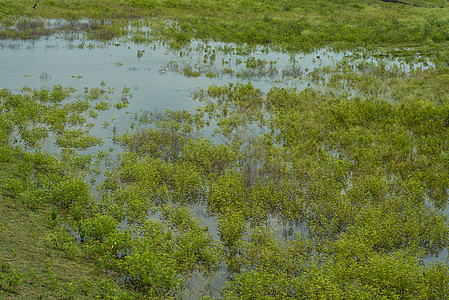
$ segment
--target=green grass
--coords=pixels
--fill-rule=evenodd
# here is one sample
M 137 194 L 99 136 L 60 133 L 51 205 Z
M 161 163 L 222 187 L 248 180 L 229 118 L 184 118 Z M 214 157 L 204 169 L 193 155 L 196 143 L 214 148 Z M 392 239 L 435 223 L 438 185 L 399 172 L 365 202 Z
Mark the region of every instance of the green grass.
M 388 3 L 376 0 L 352 1 L 290 1 L 254 1 L 242 0 L 229 2 L 216 0 L 170 0 L 148 1 L 140 0 L 124 1 L 112 0 L 72 1 L 68 0 L 58 1 L 49 0 L 39 2 L 37 9 L 32 9 L 33 2 L 8 1 L 2 0 L 0 4 L 0 20 L 4 26 L 0 33 L 1 38 L 34 38 L 60 31 L 70 34 L 74 32 L 86 32 L 89 38 L 107 40 L 129 33 L 123 26 L 130 20 L 141 20 L 150 21 L 153 37 L 167 41 L 174 47 L 179 47 L 189 43 L 192 38 L 229 42 L 246 43 L 250 45 L 266 45 L 288 51 L 305 51 L 328 45 L 338 48 L 345 48 L 383 46 L 418 46 L 445 43 L 449 40 L 449 4 L 445 1 L 410 1 L 425 6 L 418 7 Z M 42 22 L 30 21 L 38 18 L 75 20 L 80 19 L 90 19 L 89 24 L 82 24 L 74 21 L 55 29 L 46 29 Z M 131 34 L 134 40 L 142 42 L 149 39 L 138 31 Z M 107 22 L 99 22 L 95 20 L 110 20 Z M 170 24 L 165 20 L 176 21 Z M 139 26 L 145 24 L 138 21 Z M 12 27 L 15 23 L 17 28 Z
M 448 41 L 449 5 L 446 1 L 409 1 L 422 7 L 386 3 L 382 1 L 196 1 L 192 0 L 128 1 L 66 1 L 39 1 L 37 10 L 31 9 L 32 2 L 0 1 L 1 37 L 32 39 L 58 32 L 85 32 L 89 39 L 107 40 L 130 33 L 137 42 L 155 38 L 166 41 L 173 47 L 185 46 L 193 38 L 262 45 L 294 51 L 326 46 L 337 48 L 363 47 L 406 57 L 416 56 L 416 48 L 437 63 L 436 68 L 423 71 L 418 68 L 404 75 L 401 70 L 374 64 L 344 60 L 334 68 L 322 68 L 303 76 L 316 87 L 303 90 L 273 86 L 267 94 L 247 83 L 213 86 L 197 91 L 194 98 L 203 102 L 196 115 L 184 111 L 168 112 L 149 129 L 142 127 L 114 139 L 128 150 L 108 170 L 99 188 L 100 196 L 94 202 L 84 175 L 91 166 L 91 159 L 65 151 L 60 157 L 26 153 L 5 143 L 15 128 L 30 150 L 48 133 L 43 127 L 28 128 L 23 124 L 42 124 L 58 135 L 60 146 L 83 149 L 95 143 L 94 137 L 82 135 L 73 143 L 73 136 L 83 133 L 68 130 L 67 125 L 87 122 L 80 114 L 92 108 L 103 110 L 111 106 L 80 101 L 64 106 L 59 103 L 74 92 L 56 85 L 52 90 L 28 91 L 31 96 L 15 95 L 7 90 L 0 90 L 0 285 L 0 298 L 41 299 L 144 298 L 138 291 L 157 297 L 176 297 L 182 290 L 183 280 L 197 274 L 214 273 L 222 261 L 233 280 L 228 281 L 222 295 L 224 299 L 313 298 L 330 299 L 442 299 L 449 294 L 449 269 L 446 262 L 424 265 L 424 260 L 448 247 L 449 231 L 443 210 L 448 203 L 449 141 L 448 55 L 445 47 Z M 309 233 L 281 243 L 266 222 L 275 217 L 292 226 L 303 221 Z M 186 205 L 205 204 L 210 213 L 216 216 L 220 240 L 214 241 L 206 228 L 192 217 Z M 195 134 L 210 121 L 217 123 L 216 132 L 230 143 L 218 145 Z M 268 126 L 272 132 L 245 141 L 248 123 Z M 41 18 L 62 18 L 73 21 L 53 29 L 47 27 Z M 63 222 L 81 230 L 82 243 L 75 243 Z M 207 76 L 202 70 L 186 66 L 180 69 L 185 76 Z M 115 284 L 113 277 L 126 275 L 132 291 Z M 126 106 L 131 95 L 125 86 L 117 109 Z M 267 63 L 249 59 L 245 63 L 247 69 L 256 69 Z M 93 88 L 87 97 L 97 101 L 105 91 Z M 149 211 L 159 211 L 163 217 L 159 221 L 147 220 Z M 125 232 L 116 227 L 124 218 L 131 225 Z M 138 29 L 134 34 L 124 29 L 130 19 Z M 149 38 L 140 26 L 149 24 L 153 35 Z M 77 22 L 81 18 L 90 18 L 88 23 Z M 360 97 L 348 96 L 355 90 Z
M 52 209 L 46 204 L 35 202 L 19 195 L 12 190 L 5 188 L 5 182 L 15 181 L 25 186 L 30 172 L 23 172 L 26 163 L 23 159 L 24 155 L 16 150 L 13 158 L 0 164 L 0 181 L 1 185 L 0 208 L 0 299 L 105 299 L 129 299 L 138 298 L 135 293 L 124 290 L 115 284 L 115 279 L 101 271 L 95 264 L 79 247 L 75 242 L 74 238 L 63 229 L 61 219 L 57 211 Z M 26 190 L 21 189 L 21 193 Z

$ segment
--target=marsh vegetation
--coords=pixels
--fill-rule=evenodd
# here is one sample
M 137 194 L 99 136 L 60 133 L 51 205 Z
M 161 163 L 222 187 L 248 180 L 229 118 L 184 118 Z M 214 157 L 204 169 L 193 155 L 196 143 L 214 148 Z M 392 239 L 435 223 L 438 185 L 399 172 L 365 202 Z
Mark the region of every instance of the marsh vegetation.
M 43 1 L 39 17 L 27 19 L 2 16 L 0 55 L 6 57 L 0 90 L 0 204 L 5 213 L 0 218 L 0 293 L 1 297 L 160 299 L 447 299 L 449 292 L 447 201 L 449 188 L 449 58 L 444 48 L 449 36 L 446 32 L 448 4 L 444 1 L 409 1 L 418 6 L 372 1 L 303 1 L 299 4 L 293 1 L 235 1 L 228 4 L 211 1 L 167 1 L 118 3 L 114 1 L 64 2 Z M 43 70 L 30 68 L 25 54 L 22 65 L 14 62 L 24 53 L 48 63 Z M 23 234 L 26 244 L 36 248 L 34 263 L 26 262 L 25 250 L 16 245 Z M 55 270 L 60 264 L 84 275 L 65 278 Z M 24 3 L 0 3 L 12 13 L 25 8 Z M 42 231 L 22 225 L 27 218 Z M 60 53 L 73 58 L 72 64 L 59 59 Z M 34 42 L 18 42 L 13 39 L 38 39 Z

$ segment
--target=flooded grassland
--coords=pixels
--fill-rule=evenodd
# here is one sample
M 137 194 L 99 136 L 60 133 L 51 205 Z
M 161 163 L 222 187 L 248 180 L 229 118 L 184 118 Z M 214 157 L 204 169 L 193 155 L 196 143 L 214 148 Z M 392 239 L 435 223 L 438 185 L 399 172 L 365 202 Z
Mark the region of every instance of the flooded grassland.
M 48 38 L 33 42 L 3 41 L 1 45 L 1 94 L 2 162 L 8 162 L 20 146 L 30 175 L 21 179 L 9 178 L 2 181 L 3 195 L 20 199 L 28 206 L 51 205 L 54 209 L 55 219 L 102 268 L 114 273 L 119 284 L 129 286 L 146 296 L 191 299 L 210 297 L 226 299 L 272 297 L 288 298 L 404 297 L 445 298 L 448 289 L 447 246 L 448 229 L 445 212 L 448 196 L 448 141 L 449 111 L 447 74 L 426 58 L 411 60 L 383 57 L 370 52 L 335 52 L 325 48 L 309 54 L 286 54 L 228 44 L 194 42 L 178 51 L 156 42 L 144 45 L 121 41 L 102 42 Z
M 47 208 L 51 235 L 32 234 L 48 246 L 67 254 L 68 262 L 84 253 L 103 272 L 114 279 L 116 286 L 103 282 L 88 289 L 85 279 L 58 286 L 49 264 L 54 258 L 48 254 L 44 281 L 32 271 L 16 271 L 13 254 L 0 259 L 0 295 L 31 297 L 28 286 L 51 286 L 60 299 L 106 297 L 125 299 L 368 299 L 447 299 L 449 291 L 447 204 L 449 183 L 449 60 L 443 44 L 448 39 L 444 1 L 417 1 L 392 11 L 389 3 L 344 5 L 338 2 L 307 1 L 300 5 L 290 1 L 261 3 L 248 9 L 246 2 L 214 6 L 204 1 L 155 1 L 150 8 L 138 0 L 121 7 L 113 5 L 103 11 L 112 20 L 98 21 L 94 11 L 108 2 L 92 2 L 76 12 L 58 8 L 59 15 L 70 14 L 74 21 L 0 17 L 0 196 L 32 212 Z M 167 5 L 169 18 L 127 21 L 117 18 L 152 12 L 145 17 L 159 16 Z M 0 223 L 0 235 L 12 234 L 13 222 Z M 56 4 L 50 1 L 37 5 L 53 9 Z M 377 44 L 391 45 L 380 50 Z

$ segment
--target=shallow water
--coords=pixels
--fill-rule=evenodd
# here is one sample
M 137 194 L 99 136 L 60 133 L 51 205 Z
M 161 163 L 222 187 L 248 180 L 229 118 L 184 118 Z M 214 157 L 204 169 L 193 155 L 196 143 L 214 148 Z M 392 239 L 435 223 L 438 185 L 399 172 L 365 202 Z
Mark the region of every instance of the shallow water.
M 113 102 L 117 102 L 124 87 L 128 87 L 133 96 L 128 107 L 120 110 L 112 109 L 100 113 L 96 120 L 88 119 L 96 126 L 89 132 L 104 139 L 106 144 L 100 149 L 118 149 L 111 141 L 113 127 L 119 135 L 126 130 L 134 120 L 132 116 L 138 112 L 150 112 L 170 110 L 187 110 L 193 112 L 201 103 L 192 100 L 192 94 L 196 88 L 205 88 L 212 84 L 223 85 L 231 83 L 252 81 L 253 86 L 267 92 L 273 85 L 282 86 L 295 86 L 300 89 L 307 87 L 306 81 L 290 76 L 283 76 L 283 71 L 293 63 L 305 73 L 324 66 L 333 66 L 347 54 L 330 52 L 325 49 L 305 55 L 292 56 L 284 53 L 270 52 L 260 49 L 248 54 L 234 45 L 214 43 L 207 45 L 194 41 L 187 50 L 174 51 L 158 43 L 143 45 L 120 42 L 106 43 L 82 40 L 68 41 L 62 38 L 52 37 L 33 41 L 19 41 L 5 40 L 0 43 L 0 88 L 8 88 L 18 93 L 22 87 L 51 89 L 52 85 L 73 86 L 80 94 L 87 88 L 99 87 L 103 81 L 107 88 L 113 88 L 116 92 L 110 97 Z M 185 66 L 203 68 L 205 52 L 208 57 L 215 53 L 214 63 L 207 62 L 208 68 L 218 70 L 223 68 L 222 62 L 226 61 L 237 72 L 248 74 L 242 77 L 217 73 L 218 77 L 210 78 L 206 76 L 187 77 L 180 73 Z M 250 57 L 261 60 L 275 62 L 278 73 L 274 76 L 255 74 L 251 77 L 247 71 L 256 71 L 245 67 L 245 61 Z M 169 68 L 175 61 L 181 70 L 176 71 Z M 213 128 L 207 128 L 202 131 L 206 135 L 211 135 Z M 47 144 L 47 150 L 52 152 L 56 150 L 51 144 Z M 93 147 L 86 152 L 96 152 L 100 147 Z M 233 49 L 224 53 L 217 49 Z M 138 50 L 146 52 L 138 57 Z M 102 126 L 106 121 L 110 126 Z M 217 137 L 213 141 L 221 142 Z M 315 58 L 320 53 L 320 59 Z
M 275 76 L 254 76 L 250 78 L 223 75 L 213 78 L 201 76 L 195 78 L 186 76 L 168 68 L 175 60 L 179 66 L 201 64 L 204 58 L 204 45 L 194 42 L 183 57 L 160 44 L 151 44 L 145 46 L 118 42 L 108 43 L 73 41 L 55 38 L 49 38 L 31 42 L 3 41 L 0 45 L 0 88 L 8 88 L 18 93 L 22 87 L 51 89 L 53 85 L 72 86 L 81 94 L 87 88 L 99 87 L 102 81 L 109 87 L 114 88 L 115 92 L 110 96 L 111 102 L 117 102 L 123 88 L 128 86 L 132 95 L 129 106 L 121 110 L 113 108 L 103 112 L 95 119 L 89 119 L 95 126 L 89 133 L 103 138 L 105 142 L 103 146 L 94 147 L 82 152 L 91 153 L 101 149 L 114 149 L 113 154 L 122 150 L 112 142 L 113 128 L 117 129 L 118 134 L 123 133 L 134 120 L 134 113 L 149 111 L 182 110 L 194 111 L 201 103 L 192 100 L 192 93 L 197 88 L 205 88 L 212 84 L 225 85 L 230 82 L 242 82 L 251 81 L 254 86 L 266 92 L 274 85 L 290 85 L 293 79 L 282 81 L 282 73 Z M 227 279 L 228 275 L 223 264 L 222 271 L 217 273 L 213 278 L 205 278 L 201 275 L 193 276 L 186 284 L 191 287 L 182 295 L 187 299 L 197 299 L 199 295 L 195 291 L 204 291 L 212 296 L 217 296 Z M 218 70 L 223 60 L 230 61 L 229 65 L 236 64 L 237 59 L 244 61 L 250 56 L 260 59 L 276 61 L 276 65 L 280 70 L 290 63 L 293 58 L 286 54 L 257 52 L 245 55 L 227 54 L 216 54 L 215 63 L 209 66 L 211 70 Z M 301 65 L 302 70 L 313 69 L 342 58 L 343 54 L 329 54 L 320 60 L 316 59 L 316 53 L 295 57 L 296 63 Z M 192 215 L 200 221 L 214 238 L 218 239 L 217 217 L 208 215 L 206 207 L 200 205 L 191 207 Z M 294 233 L 301 230 L 282 225 L 274 219 L 269 223 L 276 229 L 276 236 L 280 239 L 291 239 Z M 49 142 L 43 149 L 50 152 L 57 152 L 57 148 Z M 245 70 L 245 63 L 235 66 L 236 72 Z M 146 50 L 140 58 L 137 54 L 138 50 Z M 212 133 L 213 129 L 205 130 L 206 135 Z M 108 127 L 102 125 L 106 120 L 110 124 Z M 216 44 L 212 46 L 218 49 L 220 45 Z M 99 175 L 97 183 L 103 178 Z M 156 214 L 150 218 L 159 218 Z M 121 227 L 127 227 L 124 222 Z
M 308 54 L 289 55 L 260 49 L 252 53 L 237 54 L 237 50 L 226 53 L 218 51 L 226 46 L 236 48 L 236 46 L 213 43 L 208 46 L 198 42 L 193 42 L 188 49 L 184 49 L 181 57 L 180 51 L 173 51 L 158 43 L 149 44 L 144 46 L 121 42 L 104 43 L 78 40 L 72 41 L 55 38 L 49 38 L 31 42 L 4 41 L 0 42 L 0 88 L 7 88 L 17 92 L 24 86 L 35 88 L 50 88 L 54 85 L 73 86 L 80 94 L 87 88 L 99 87 L 102 81 L 109 87 L 114 88 L 115 92 L 111 97 L 112 102 L 116 102 L 125 86 L 129 88 L 133 96 L 128 107 L 118 110 L 114 108 L 100 113 L 97 119 L 89 119 L 95 126 L 90 133 L 104 139 L 105 143 L 102 147 L 94 147 L 84 152 L 112 149 L 115 155 L 122 150 L 112 142 L 113 128 L 120 134 L 129 128 L 135 113 L 148 111 L 183 110 L 194 111 L 201 103 L 192 99 L 192 93 L 198 88 L 205 88 L 212 84 L 223 85 L 230 83 L 251 81 L 254 86 L 266 93 L 273 86 L 294 86 L 301 90 L 311 83 L 294 76 L 282 76 L 289 72 L 282 73 L 293 63 L 302 70 L 297 75 L 305 76 L 317 68 L 332 67 L 351 53 L 337 53 L 324 49 Z M 250 57 L 267 61 L 272 61 L 278 71 L 275 75 L 256 73 L 246 76 L 227 75 L 219 72 L 224 67 L 231 67 L 238 73 L 245 74 L 245 61 Z M 223 271 L 213 278 L 205 278 L 200 275 L 193 277 L 188 283 L 193 291 L 204 290 L 212 296 L 217 296 L 220 288 L 224 285 L 228 274 L 223 267 Z M 191 208 L 193 217 L 201 221 L 203 226 L 208 226 L 209 233 L 218 240 L 217 217 L 208 215 L 206 207 L 197 204 Z M 281 225 L 282 221 L 272 218 L 269 223 L 276 229 L 276 237 L 280 240 L 291 240 L 295 233 L 306 234 L 308 229 L 303 226 L 295 226 Z M 197 67 L 203 70 L 216 72 L 217 77 L 209 78 L 203 74 L 197 77 L 187 77 L 172 68 L 175 62 L 181 70 L 184 66 Z M 185 299 L 198 299 L 198 294 L 185 295 Z M 57 150 L 53 145 L 48 144 L 46 150 L 52 152 Z M 203 130 L 204 135 L 210 135 L 214 128 Z M 210 56 L 215 52 L 215 59 L 210 63 Z M 410 70 L 410 66 L 402 65 L 406 72 Z M 389 63 L 401 65 L 398 61 L 390 60 Z M 140 57 L 137 55 L 139 50 L 145 50 Z M 447 251 L 443 251 L 439 258 L 443 255 L 447 257 Z M 205 64 L 205 52 L 209 58 Z M 111 125 L 101 126 L 106 121 Z

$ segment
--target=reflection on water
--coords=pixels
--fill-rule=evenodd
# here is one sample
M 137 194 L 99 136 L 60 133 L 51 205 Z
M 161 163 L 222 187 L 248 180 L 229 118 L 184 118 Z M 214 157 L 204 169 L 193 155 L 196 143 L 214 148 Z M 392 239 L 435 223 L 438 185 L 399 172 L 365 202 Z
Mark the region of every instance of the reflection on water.
M 324 49 L 308 54 L 289 55 L 260 49 L 250 53 L 243 51 L 239 52 L 236 46 L 213 43 L 206 45 L 195 41 L 185 50 L 174 52 L 158 43 L 143 46 L 124 42 L 103 43 L 88 41 L 69 41 L 53 38 L 29 42 L 5 41 L 0 43 L 0 88 L 8 88 L 17 92 L 24 86 L 35 88 L 50 88 L 54 85 L 73 86 L 79 93 L 104 83 L 115 91 L 111 98 L 117 98 L 124 87 L 129 87 L 133 96 L 128 107 L 121 110 L 112 109 L 101 112 L 97 118 L 89 121 L 95 124 L 90 133 L 104 139 L 105 145 L 92 148 L 86 152 L 111 149 L 113 156 L 121 151 L 120 147 L 112 142 L 112 137 L 115 133 L 120 134 L 129 128 L 136 114 L 169 110 L 183 110 L 194 111 L 201 103 L 192 100 L 192 93 L 198 88 L 205 88 L 212 84 L 223 85 L 230 83 L 251 81 L 254 87 L 266 92 L 273 86 L 296 86 L 299 90 L 309 86 L 310 82 L 301 78 L 319 68 L 334 67 L 352 53 L 338 53 Z M 197 299 L 199 295 L 217 296 L 229 276 L 223 263 L 221 270 L 212 277 L 204 277 L 201 273 L 186 282 L 190 288 L 182 295 L 187 299 Z M 302 224 L 284 224 L 277 217 L 272 217 L 267 224 L 276 230 L 275 234 L 278 240 L 292 240 L 296 234 L 307 235 L 307 227 Z M 207 226 L 209 232 L 215 240 L 219 239 L 217 223 L 218 217 L 210 214 L 205 205 L 191 205 L 192 216 L 200 221 L 202 226 Z M 362 71 L 375 61 L 367 61 L 365 66 L 354 64 L 352 68 Z M 389 61 L 394 65 L 400 65 L 404 72 L 410 71 L 410 67 L 397 61 Z M 259 135 L 264 129 L 250 127 L 249 134 Z M 202 131 L 206 135 L 213 133 L 213 127 Z M 57 150 L 53 145 L 47 145 L 47 150 L 53 152 Z M 447 257 L 447 249 L 441 253 L 439 259 Z M 161 216 L 156 214 L 149 217 L 157 219 Z M 124 230 L 127 226 L 125 221 L 121 226 Z M 107 122 L 110 126 L 101 126 Z M 97 179 L 101 182 L 102 174 Z
M 292 62 L 303 70 L 310 72 L 317 68 L 334 65 L 347 54 L 323 50 L 308 54 L 289 55 L 284 53 L 270 52 L 260 49 L 253 52 L 238 50 L 237 46 L 215 43 L 208 45 L 198 42 L 192 42 L 188 49 L 175 52 L 158 43 L 143 45 L 121 42 L 106 43 L 77 40 L 71 41 L 55 38 L 48 38 L 39 40 L 22 42 L 7 40 L 0 42 L 0 88 L 8 88 L 17 93 L 24 86 L 32 88 L 50 88 L 54 85 L 72 86 L 80 93 L 93 87 L 98 87 L 103 82 L 108 87 L 114 89 L 116 99 L 123 87 L 129 87 L 133 96 L 128 107 L 121 110 L 108 110 L 100 113 L 96 120 L 89 120 L 96 126 L 91 129 L 92 134 L 103 138 L 106 142 L 102 149 L 118 149 L 112 142 L 111 136 L 114 128 L 119 134 L 128 129 L 133 120 L 130 116 L 138 112 L 146 112 L 172 110 L 185 110 L 192 111 L 200 105 L 197 101 L 192 101 L 192 92 L 198 88 L 205 88 L 211 84 L 224 85 L 228 83 L 245 82 L 251 81 L 254 87 L 266 92 L 274 85 L 296 85 L 299 89 L 307 87 L 306 82 L 288 75 Z M 210 78 L 206 76 L 188 77 L 167 67 L 175 61 L 179 66 L 196 65 L 200 67 L 204 60 L 206 50 L 208 58 L 215 55 L 214 62 L 209 66 L 213 69 L 226 68 L 228 64 L 233 66 L 238 74 L 247 72 L 247 76 L 226 75 Z M 279 71 L 276 76 L 250 76 L 246 70 L 257 70 L 249 63 L 258 61 L 274 62 Z M 214 129 L 208 128 L 203 132 L 210 135 Z M 100 147 L 92 147 L 89 152 L 97 151 Z M 138 51 L 145 51 L 139 58 Z M 253 132 L 259 129 L 250 127 Z M 320 53 L 320 59 L 315 58 Z M 50 151 L 55 150 L 48 146 Z

